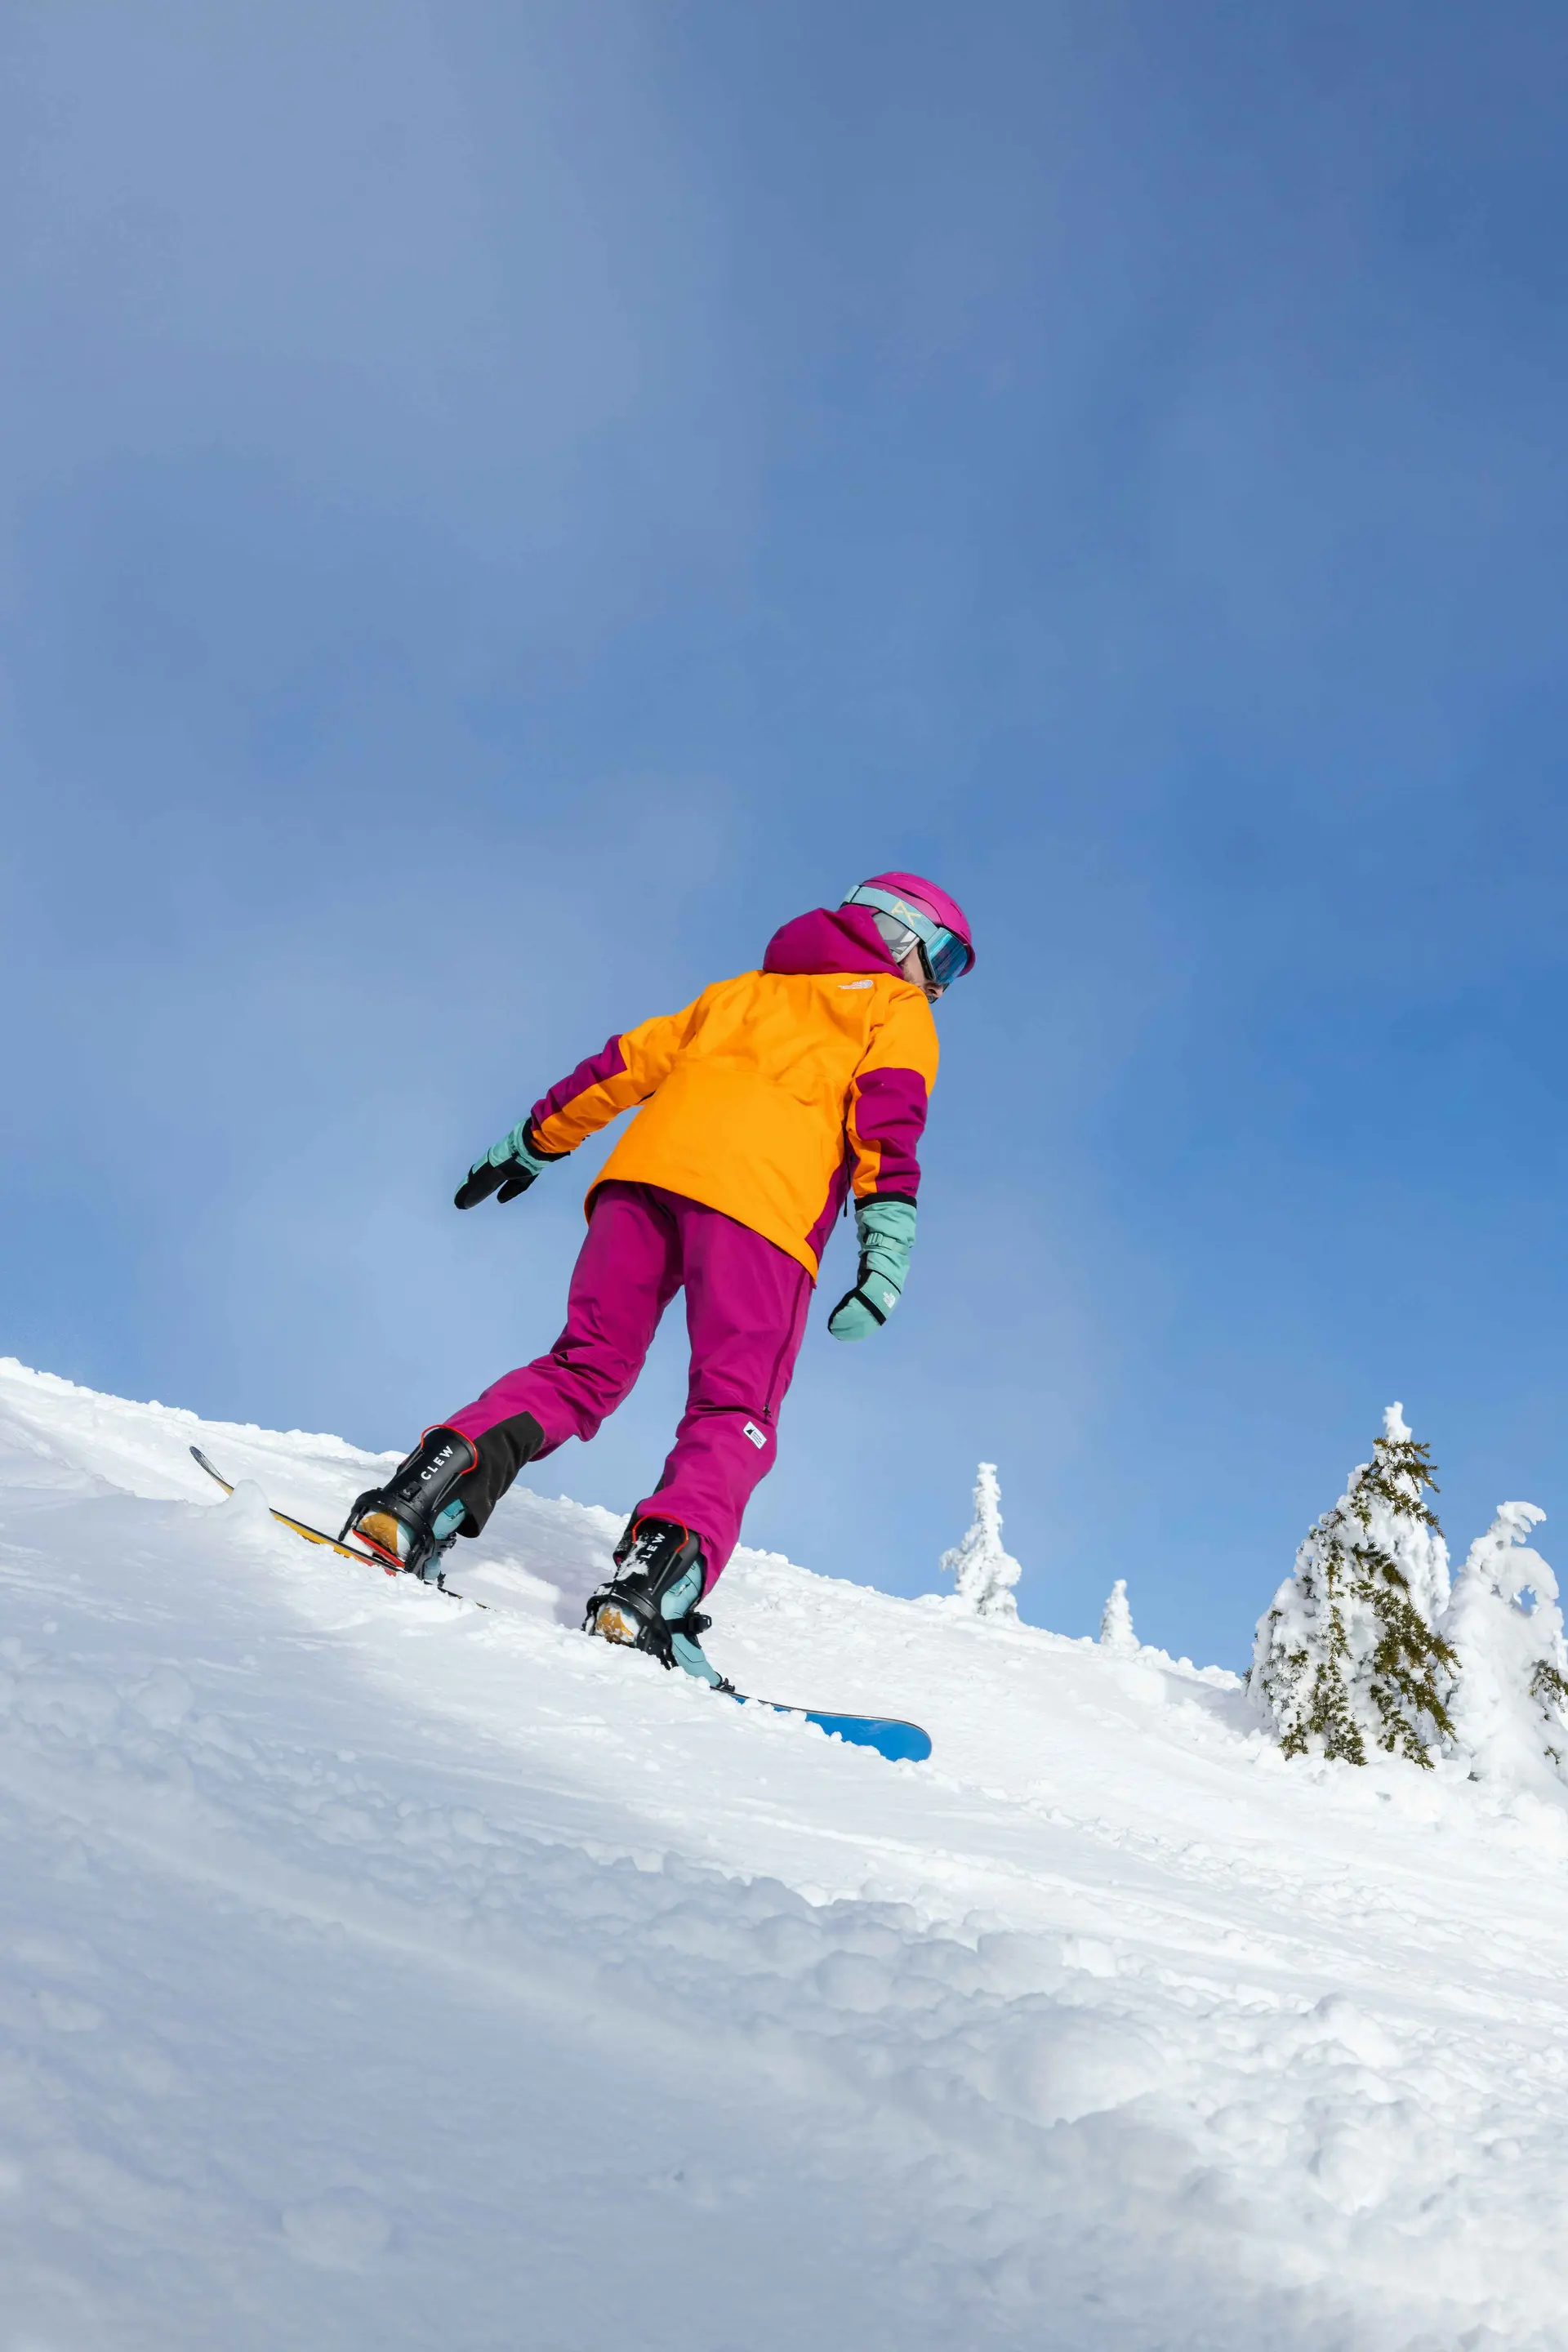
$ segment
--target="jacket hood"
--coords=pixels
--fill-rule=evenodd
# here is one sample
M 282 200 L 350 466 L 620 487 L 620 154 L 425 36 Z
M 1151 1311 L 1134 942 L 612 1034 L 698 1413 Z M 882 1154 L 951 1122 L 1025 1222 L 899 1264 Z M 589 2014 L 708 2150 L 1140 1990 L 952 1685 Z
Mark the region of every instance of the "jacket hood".
M 764 972 L 787 975 L 845 972 L 899 973 L 900 968 L 882 939 L 870 908 L 856 906 L 811 910 L 784 924 L 769 941 L 762 968 Z

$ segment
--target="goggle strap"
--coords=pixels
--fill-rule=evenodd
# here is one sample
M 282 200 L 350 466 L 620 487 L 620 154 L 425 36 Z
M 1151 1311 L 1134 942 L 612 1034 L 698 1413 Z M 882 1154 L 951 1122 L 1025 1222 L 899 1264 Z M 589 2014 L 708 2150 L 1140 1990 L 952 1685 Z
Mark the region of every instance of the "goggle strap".
M 943 942 L 952 942 L 961 949 L 965 959 L 957 978 L 967 969 L 972 953 L 957 933 L 928 916 L 899 896 L 871 885 L 861 885 L 853 889 L 843 901 L 843 905 L 858 904 L 872 907 L 893 917 L 911 931 L 922 949 L 922 959 L 934 982 L 943 985 L 932 966 L 933 953 L 940 958 Z

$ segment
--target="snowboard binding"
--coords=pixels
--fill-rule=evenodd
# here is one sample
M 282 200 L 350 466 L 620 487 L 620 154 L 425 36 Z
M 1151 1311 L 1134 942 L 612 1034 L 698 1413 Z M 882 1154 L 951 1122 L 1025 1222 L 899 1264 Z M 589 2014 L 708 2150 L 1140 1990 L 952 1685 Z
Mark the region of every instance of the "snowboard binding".
M 724 1692 L 733 1688 L 704 1655 L 699 1641 L 712 1621 L 695 1605 L 702 1597 L 706 1577 L 700 1538 L 676 1521 L 647 1516 L 632 1520 L 615 1549 L 617 1574 L 589 1596 L 583 1630 L 619 1645 L 645 1650 L 670 1670 L 677 1666 Z
M 477 1464 L 478 1451 L 470 1440 L 439 1424 L 426 1433 L 419 1445 L 382 1486 L 364 1491 L 352 1506 L 338 1541 L 342 1541 L 352 1533 L 380 1559 L 387 1575 L 407 1573 L 442 1588 L 446 1558 L 467 1515 L 465 1503 L 454 1491 Z

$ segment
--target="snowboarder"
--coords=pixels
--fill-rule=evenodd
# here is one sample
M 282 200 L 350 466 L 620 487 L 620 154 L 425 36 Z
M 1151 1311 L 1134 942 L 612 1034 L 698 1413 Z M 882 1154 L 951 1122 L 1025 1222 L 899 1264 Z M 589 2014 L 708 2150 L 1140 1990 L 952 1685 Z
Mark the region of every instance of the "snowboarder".
M 456 1535 L 477 1536 L 520 1471 L 574 1435 L 588 1441 L 634 1386 L 664 1308 L 683 1285 L 691 1357 L 687 1408 L 655 1493 L 637 1505 L 614 1552 L 616 1573 L 590 1597 L 584 1629 L 719 1684 L 698 1638 L 710 1622 L 698 1608 L 728 1563 L 750 1496 L 774 1460 L 776 1418 L 794 1368 L 825 1239 L 852 1190 L 859 1249 L 857 1281 L 828 1318 L 835 1338 L 856 1341 L 882 1327 L 899 1302 L 915 1235 L 919 1146 L 939 1055 L 931 1006 L 975 961 L 965 915 L 944 891 L 913 875 L 889 872 L 857 887 L 836 910 L 817 909 L 788 922 L 771 940 L 761 969 L 712 984 L 688 1008 L 619 1034 L 544 1096 L 472 1169 L 455 1196 L 458 1209 L 514 1198 L 621 1110 L 643 1106 L 587 1194 L 588 1231 L 571 1280 L 565 1328 L 548 1353 L 497 1380 L 480 1397 L 436 1424 L 384 1485 L 358 1496 L 344 1525 L 392 1566 L 437 1582 Z

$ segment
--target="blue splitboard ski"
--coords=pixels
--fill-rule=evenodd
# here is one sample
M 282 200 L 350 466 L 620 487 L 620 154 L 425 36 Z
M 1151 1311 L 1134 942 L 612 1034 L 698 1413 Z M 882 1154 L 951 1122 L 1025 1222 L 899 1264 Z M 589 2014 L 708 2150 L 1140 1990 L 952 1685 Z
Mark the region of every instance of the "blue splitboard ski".
M 805 1720 L 847 1743 L 872 1748 L 889 1760 L 922 1761 L 931 1754 L 931 1738 L 921 1727 L 897 1719 L 832 1713 L 757 1698 L 731 1690 L 726 1694 L 742 1704 L 757 1706 Z M 346 1542 L 274 1507 L 270 1516 L 311 1544 L 328 1549 L 341 1556 L 391 1573 L 386 1558 Z M 189 1452 L 206 1474 L 228 1494 L 234 1486 L 194 1444 Z M 486 1610 L 489 1605 L 444 1585 L 436 1587 L 450 1597 Z
M 742 1704 L 763 1706 L 774 1712 L 796 1717 L 848 1743 L 870 1747 L 889 1760 L 923 1761 L 931 1756 L 932 1745 L 930 1736 L 918 1725 L 899 1719 L 832 1713 L 766 1700 L 755 1699 L 737 1691 L 728 1694 Z

